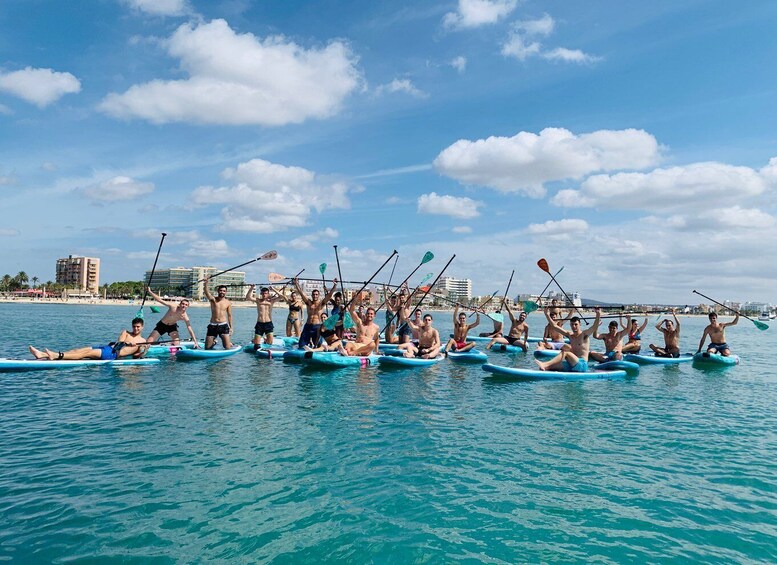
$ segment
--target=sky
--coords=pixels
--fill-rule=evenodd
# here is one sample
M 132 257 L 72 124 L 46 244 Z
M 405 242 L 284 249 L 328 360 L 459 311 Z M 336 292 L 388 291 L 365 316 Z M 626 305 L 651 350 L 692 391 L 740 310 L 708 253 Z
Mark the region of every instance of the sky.
M 162 232 L 167 232 L 158 267 L 205 265 L 228 268 L 277 248 L 278 260 L 249 264 L 246 278 L 260 284 L 269 272 L 317 275 L 324 261 L 328 278 L 338 275 L 333 245 L 337 245 L 343 279 L 365 280 L 397 249 L 396 282 L 411 273 L 428 249 L 436 255 L 410 282 L 432 271 L 436 276 L 455 253 L 445 275 L 472 279 L 475 294 L 503 291 L 514 269 L 511 293 L 538 293 L 550 279 L 536 264 L 544 257 L 566 291 L 602 301 L 697 304 L 693 288 L 719 300 L 775 302 L 777 223 L 777 2 L 753 0 L 740 5 L 714 0 L 599 1 L 465 0 L 366 2 L 362 0 L 82 0 L 2 0 L 0 8 L 0 272 L 53 280 L 56 259 L 72 254 L 101 257 L 103 282 L 140 279 L 152 265 Z M 378 278 L 387 281 L 392 262 Z

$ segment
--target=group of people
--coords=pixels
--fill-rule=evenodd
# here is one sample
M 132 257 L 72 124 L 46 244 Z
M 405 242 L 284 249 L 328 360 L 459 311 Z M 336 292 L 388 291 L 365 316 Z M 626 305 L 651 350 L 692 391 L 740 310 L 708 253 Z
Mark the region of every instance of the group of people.
M 396 344 L 398 350 L 406 357 L 433 358 L 448 351 L 464 352 L 473 348 L 476 342 L 467 340 L 468 333 L 480 324 L 480 312 L 475 311 L 475 321 L 470 323 L 457 302 L 453 315 L 453 335 L 443 348 L 438 330 L 433 327 L 433 316 L 413 306 L 413 292 L 405 285 L 393 292 L 384 286 L 386 300 L 378 308 L 366 307 L 360 295 L 343 305 L 343 294 L 336 290 L 338 281 L 333 279 L 330 289 L 323 285 L 323 294 L 315 288 L 308 297 L 296 278 L 291 281 L 294 287 L 288 298 L 276 287 L 262 287 L 257 297 L 254 284 L 249 287 L 244 299 L 256 303 L 257 315 L 253 339 L 254 349 L 274 342 L 273 306 L 279 301 L 287 302 L 286 336 L 298 336 L 298 347 L 311 351 L 337 351 L 341 354 L 363 356 L 380 353 L 381 335 L 385 335 L 385 343 Z M 587 371 L 589 358 L 599 362 L 622 360 L 624 354 L 641 352 L 642 332 L 648 324 L 647 314 L 642 324 L 627 314 L 609 322 L 607 333 L 598 333 L 602 312 L 596 308 L 593 324 L 583 331 L 580 319 L 572 308 L 565 314 L 556 302 L 543 310 L 547 321 L 539 348 L 559 351 L 556 356 L 546 361 L 536 361 L 542 370 Z M 148 347 L 167 334 L 172 345 L 180 343 L 179 324 L 184 324 L 196 348 L 198 343 L 187 312 L 191 302 L 185 298 L 176 302 L 164 299 L 148 287 L 147 295 L 168 308 L 147 339 L 142 338 L 143 317 L 133 318 L 131 330 L 123 330 L 115 342 L 105 345 L 58 351 L 28 347 L 36 359 L 65 360 L 88 359 L 112 360 L 145 355 Z M 214 297 L 205 278 L 204 293 L 210 304 L 211 316 L 207 326 L 204 348 L 212 349 L 218 338 L 225 349 L 232 348 L 233 323 L 232 304 L 227 297 L 227 286 L 217 286 Z M 526 312 L 520 312 L 517 317 L 505 301 L 504 306 L 511 323 L 509 331 L 504 335 L 501 316 L 493 316 L 494 330 L 479 335 L 491 338 L 485 349 L 490 349 L 496 344 L 512 345 L 527 351 L 529 331 Z M 665 318 L 654 326 L 664 337 L 664 345 L 649 344 L 650 349 L 658 357 L 679 357 L 680 321 L 672 309 L 672 319 Z M 720 324 L 714 311 L 698 345 L 700 352 L 708 336 L 711 341 L 706 351 L 727 356 L 730 352 L 725 336 L 725 328 L 737 324 L 739 314 L 730 322 Z M 603 341 L 605 352 L 591 351 L 590 338 Z M 382 329 L 375 321 L 378 310 L 385 306 L 385 325 Z M 306 321 L 301 325 L 302 307 L 306 308 Z M 329 316 L 338 317 L 335 323 L 326 323 Z M 353 331 L 346 336 L 346 328 Z

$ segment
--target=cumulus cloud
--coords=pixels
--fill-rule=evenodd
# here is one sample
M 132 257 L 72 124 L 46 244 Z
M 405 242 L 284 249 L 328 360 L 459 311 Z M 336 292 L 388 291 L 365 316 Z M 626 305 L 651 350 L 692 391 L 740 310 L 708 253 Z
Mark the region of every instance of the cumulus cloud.
M 8 107 L 2 104 L 0 104 L 0 114 L 5 115 L 12 115 L 12 110 Z
M 717 208 L 736 205 L 743 199 L 762 194 L 768 187 L 768 171 L 763 174 L 748 167 L 736 166 L 714 162 L 704 162 L 681 166 L 656 169 L 646 173 L 632 172 L 591 176 L 582 183 L 579 189 L 560 190 L 551 201 L 555 205 L 566 207 L 597 207 L 618 209 L 653 210 L 669 210 L 691 206 L 696 209 Z
M 315 242 L 326 240 L 330 241 L 339 235 L 338 231 L 328 227 L 325 229 L 293 239 L 289 241 L 282 241 L 278 243 L 278 247 L 288 247 L 299 250 L 313 249 Z
M 445 215 L 462 219 L 468 219 L 476 217 L 480 215 L 478 208 L 484 204 L 467 197 L 456 197 L 448 195 L 439 195 L 434 192 L 427 194 L 422 194 L 417 201 L 417 209 L 418 213 L 441 215 Z
M 226 256 L 232 255 L 232 251 L 228 246 L 226 241 L 222 239 L 216 240 L 204 240 L 193 242 L 189 248 L 184 254 L 189 257 L 204 259 L 209 261 L 222 259 Z
M 171 56 L 179 59 L 181 67 L 190 77 L 179 80 L 157 80 L 133 86 L 123 94 L 111 93 L 101 102 L 99 108 L 110 115 L 121 118 L 141 118 L 154 123 L 185 122 L 208 124 L 276 126 L 330 117 L 339 111 L 346 97 L 361 84 L 361 76 L 356 67 L 356 60 L 345 43 L 337 41 L 319 49 L 306 49 L 280 36 L 261 39 L 249 33 L 236 34 L 223 19 L 199 25 L 188 23 L 180 26 L 164 44 Z
M 125 0 L 125 3 L 131 7 L 140 11 L 154 15 L 165 16 L 180 16 L 185 15 L 191 11 L 186 0 Z
M 663 217 L 651 216 L 644 219 L 648 223 L 665 226 L 678 231 L 691 232 L 697 233 L 702 232 L 724 230 L 755 230 L 772 229 L 777 223 L 775 217 L 763 210 L 751 208 L 743 208 L 739 206 L 718 208 L 688 215 L 680 214 Z
M 493 24 L 506 17 L 513 12 L 517 5 L 517 0 L 459 0 L 457 10 L 453 12 L 446 13 L 443 19 L 443 25 L 447 28 L 452 29 L 473 28 L 489 24 Z
M 472 233 L 472 228 L 468 226 L 456 226 L 452 228 L 452 232 L 456 233 L 465 234 Z
M 169 230 L 165 238 L 165 242 L 171 245 L 191 243 L 203 239 L 199 231 L 195 230 L 185 230 L 177 231 Z M 133 237 L 159 240 L 161 235 L 162 230 L 156 229 L 145 229 L 132 232 Z
M 474 141 L 461 139 L 442 151 L 433 162 L 437 171 L 464 184 L 486 186 L 504 192 L 520 192 L 531 197 L 542 197 L 545 193 L 544 182 L 568 179 L 579 179 L 594 172 L 627 169 L 640 169 L 656 164 L 659 158 L 659 145 L 653 136 L 642 130 L 601 130 L 586 134 L 576 135 L 564 128 L 547 128 L 536 134 L 529 132 L 520 132 L 512 137 L 491 137 Z
M 523 20 L 515 23 L 510 34 L 502 46 L 501 52 L 504 56 L 515 58 L 521 61 L 525 61 L 529 58 L 538 56 L 551 61 L 566 62 L 582 64 L 593 63 L 602 59 L 586 53 L 578 49 L 570 49 L 563 47 L 558 47 L 547 50 L 537 38 L 550 36 L 555 28 L 555 22 L 550 15 L 544 14 L 541 18 L 532 20 Z
M 424 98 L 429 95 L 415 87 L 409 79 L 393 79 L 390 83 L 378 86 L 375 90 L 375 94 L 379 96 L 388 93 L 405 93 L 417 98 Z
M 458 56 L 450 61 L 450 65 L 460 73 L 462 73 L 466 70 L 467 60 L 464 56 Z
M 300 167 L 278 165 L 261 159 L 254 159 L 222 172 L 222 176 L 231 185 L 217 188 L 206 186 L 197 188 L 193 194 L 193 202 L 198 205 L 226 205 L 221 211 L 221 229 L 229 231 L 241 231 L 263 233 L 270 233 L 306 225 L 312 212 L 320 212 L 330 209 L 350 209 L 349 193 L 355 189 L 344 182 L 327 182 L 319 179 L 314 172 Z
M 48 68 L 37 68 L 27 67 L 22 70 L 5 73 L 0 73 L 0 90 L 20 98 L 41 108 L 48 106 L 66 94 L 79 92 L 81 88 L 80 82 L 75 76 L 68 72 L 57 72 Z
M 150 182 L 141 182 L 125 176 L 117 176 L 110 179 L 91 185 L 82 188 L 81 191 L 85 196 L 96 201 L 104 202 L 123 201 L 133 200 L 144 195 L 149 194 L 154 191 L 154 184 Z
M 585 232 L 589 229 L 589 225 L 585 220 L 579 219 L 565 219 L 557 221 L 549 221 L 539 224 L 531 224 L 526 228 L 526 232 L 532 235 L 553 235 L 581 233 Z
M 48 172 L 55 172 L 58 170 L 58 166 L 54 163 L 50 162 L 45 162 L 40 165 L 41 170 Z

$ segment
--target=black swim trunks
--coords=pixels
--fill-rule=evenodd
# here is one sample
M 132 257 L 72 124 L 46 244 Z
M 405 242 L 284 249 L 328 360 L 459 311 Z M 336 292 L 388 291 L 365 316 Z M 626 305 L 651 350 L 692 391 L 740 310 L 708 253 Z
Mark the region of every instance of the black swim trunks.
M 207 336 L 215 337 L 230 333 L 230 327 L 228 323 L 209 323 L 207 327 Z
M 403 322 L 399 327 L 397 331 L 397 334 L 401 341 L 404 336 L 406 336 L 411 340 L 413 335 L 412 330 L 407 322 Z
M 160 320 L 155 327 L 155 331 L 161 336 L 167 334 L 171 334 L 175 332 L 178 332 L 179 328 L 177 323 L 173 324 L 165 324 Z
M 505 338 L 508 342 L 511 345 L 515 345 L 516 343 L 521 341 L 520 338 L 516 338 L 508 335 L 509 336 L 505 336 Z
M 268 334 L 272 334 L 274 331 L 274 326 L 272 321 L 268 322 L 257 322 L 255 326 L 255 335 L 262 336 Z

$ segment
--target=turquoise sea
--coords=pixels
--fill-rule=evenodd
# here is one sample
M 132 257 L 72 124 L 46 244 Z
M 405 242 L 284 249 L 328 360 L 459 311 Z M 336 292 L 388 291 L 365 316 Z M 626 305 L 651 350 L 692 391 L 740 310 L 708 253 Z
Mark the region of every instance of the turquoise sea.
M 651 562 L 760 563 L 777 562 L 777 326 L 763 333 L 745 319 L 728 332 L 729 344 L 743 358 L 739 367 L 706 372 L 689 366 L 644 366 L 638 376 L 619 381 L 491 383 L 479 367 L 444 362 L 430 369 L 387 371 L 377 368 L 315 371 L 242 353 L 220 362 L 164 362 L 158 367 L 94 368 L 0 375 L 0 560 L 24 563 L 77 561 L 94 562 L 369 562 L 424 563 Z M 137 307 L 0 304 L 3 322 L 0 357 L 25 357 L 28 343 L 60 349 L 112 341 Z M 695 351 L 705 319 L 682 319 L 683 350 Z M 236 340 L 245 344 L 251 336 L 256 311 L 236 309 Z M 492 362 L 528 367 L 532 356 L 493 353 Z M 439 313 L 435 321 L 444 336 L 451 330 L 451 314 Z M 194 309 L 195 329 L 203 333 L 209 311 Z M 534 313 L 529 319 L 533 335 L 540 333 L 543 321 Z M 653 317 L 644 342 L 658 339 Z M 145 310 L 148 329 L 161 316 Z M 280 327 L 286 312 L 277 310 L 276 325 Z

